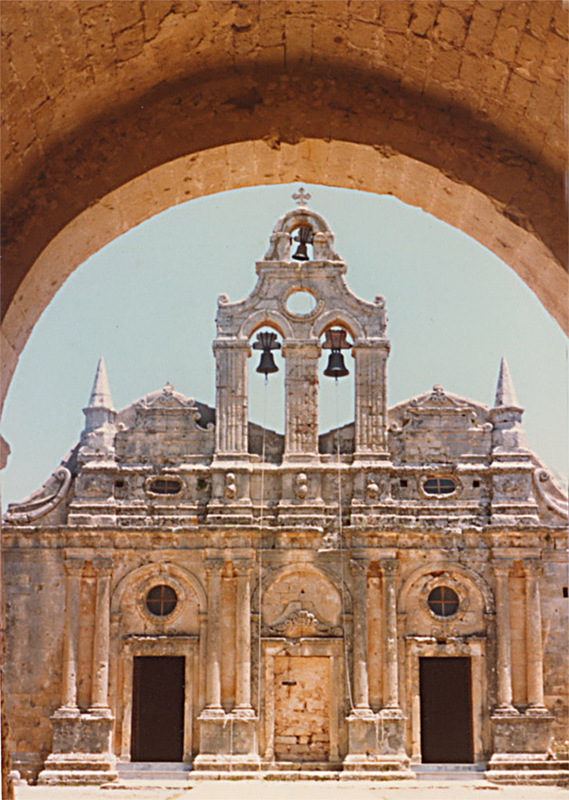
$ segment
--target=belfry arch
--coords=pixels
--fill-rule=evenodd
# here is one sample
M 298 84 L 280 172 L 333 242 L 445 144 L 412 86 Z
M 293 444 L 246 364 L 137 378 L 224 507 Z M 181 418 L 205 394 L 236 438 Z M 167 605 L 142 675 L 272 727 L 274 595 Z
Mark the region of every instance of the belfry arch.
M 4 152 L 3 337 L 3 392 L 7 389 L 21 351 L 37 319 L 69 274 L 102 246 L 144 220 L 178 203 L 226 189 L 299 180 L 393 195 L 464 231 L 502 258 L 521 276 L 562 326 L 567 327 L 566 229 L 562 174 L 567 152 L 561 117 L 568 12 L 555 0 L 534 4 L 470 2 L 452 4 L 390 3 L 313 3 L 301 12 L 284 2 L 203 3 L 142 3 L 86 5 L 67 0 L 56 5 L 6 1 L 2 20 L 9 66 L 4 72 L 4 112 L 8 134 Z M 107 51 L 102 32 L 114 31 Z M 70 52 L 78 40 L 83 51 Z

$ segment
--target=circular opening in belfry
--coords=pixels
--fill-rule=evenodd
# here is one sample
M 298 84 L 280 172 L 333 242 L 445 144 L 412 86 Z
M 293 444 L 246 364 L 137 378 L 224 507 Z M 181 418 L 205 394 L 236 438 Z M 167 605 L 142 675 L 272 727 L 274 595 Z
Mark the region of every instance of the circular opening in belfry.
M 300 290 L 292 293 L 286 301 L 286 307 L 289 312 L 296 315 L 305 315 L 310 313 L 316 308 L 316 298 L 309 292 L 304 290 Z

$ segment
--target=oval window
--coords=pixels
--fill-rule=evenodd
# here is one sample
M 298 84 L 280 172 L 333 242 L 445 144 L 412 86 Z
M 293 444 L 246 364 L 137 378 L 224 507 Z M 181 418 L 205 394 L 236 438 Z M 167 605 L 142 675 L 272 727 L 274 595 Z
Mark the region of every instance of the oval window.
M 148 491 L 149 491 L 155 494 L 172 495 L 178 494 L 182 488 L 182 482 L 179 478 L 171 477 L 162 477 L 160 478 L 156 478 L 151 481 L 148 486 Z
M 430 609 L 436 616 L 443 617 L 448 617 L 453 616 L 457 612 L 459 604 L 459 600 L 458 596 L 454 590 L 446 586 L 438 586 L 431 591 L 428 597 L 428 604 Z
M 159 585 L 153 587 L 148 593 L 146 597 L 146 606 L 149 612 L 155 616 L 161 617 L 166 616 L 173 612 L 177 604 L 177 595 L 174 589 L 167 585 Z
M 308 291 L 301 290 L 292 293 L 286 301 L 286 309 L 292 314 L 300 316 L 309 314 L 316 308 L 316 298 Z
M 457 487 L 456 481 L 448 477 L 433 477 L 427 479 L 423 484 L 423 489 L 427 494 L 436 495 L 447 495 L 453 493 Z

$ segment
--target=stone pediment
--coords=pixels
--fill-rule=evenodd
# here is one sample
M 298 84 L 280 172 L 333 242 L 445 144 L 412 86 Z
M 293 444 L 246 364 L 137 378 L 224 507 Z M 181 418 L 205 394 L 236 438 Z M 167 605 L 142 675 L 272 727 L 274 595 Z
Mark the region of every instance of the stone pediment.
M 288 604 L 281 618 L 272 625 L 263 628 L 263 636 L 277 636 L 292 639 L 304 637 L 339 637 L 343 635 L 342 627 L 330 626 L 319 618 L 313 611 L 301 607 L 298 601 Z
M 161 409 L 167 410 L 169 409 L 176 410 L 195 407 L 193 398 L 187 398 L 179 392 L 176 392 L 171 384 L 167 383 L 161 390 L 149 394 L 142 398 L 135 404 L 136 408 L 140 410 Z
M 119 413 L 118 420 L 120 428 L 140 428 L 145 429 L 149 427 L 159 430 L 173 427 L 180 427 L 187 431 L 194 430 L 200 432 L 213 431 L 213 423 L 201 424 L 202 412 L 193 398 L 188 398 L 175 390 L 171 384 L 167 383 L 161 390 L 150 393 Z
M 389 411 L 391 420 L 390 431 L 396 433 L 403 431 L 410 431 L 425 427 L 427 418 L 444 418 L 446 425 L 452 424 L 453 417 L 456 421 L 455 424 L 462 428 L 487 424 L 491 427 L 488 422 L 488 410 L 486 406 L 471 401 L 454 394 L 445 392 L 441 386 L 435 385 L 431 391 L 398 405 Z

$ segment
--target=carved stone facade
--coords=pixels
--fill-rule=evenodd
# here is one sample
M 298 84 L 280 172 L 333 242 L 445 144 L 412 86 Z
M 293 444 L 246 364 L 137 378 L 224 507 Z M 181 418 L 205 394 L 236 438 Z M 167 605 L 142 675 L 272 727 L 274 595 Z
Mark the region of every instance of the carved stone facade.
M 102 360 L 99 365 L 80 441 L 39 491 L 7 511 L 4 528 L 8 664 L 5 677 L 14 766 L 45 783 L 108 781 L 125 761 L 187 761 L 201 775 L 233 770 L 258 777 L 277 769 L 320 768 L 345 777 L 384 775 L 407 778 L 420 761 L 487 762 L 489 779 L 558 781 L 563 764 L 551 758 L 552 739 L 565 738 L 568 720 L 567 652 L 568 630 L 566 527 L 567 500 L 523 439 L 522 414 L 505 361 L 501 365 L 494 409 L 444 391 L 440 386 L 388 410 L 386 401 L 388 344 L 385 299 L 364 302 L 349 291 L 330 227 L 298 194 L 299 205 L 276 223 L 252 293 L 240 303 L 219 297 L 214 354 L 217 363 L 215 409 L 181 395 L 168 385 L 116 413 Z M 284 366 L 285 434 L 265 430 L 249 421 L 247 364 L 255 334 L 271 330 L 275 335 L 254 343 L 270 361 L 269 342 L 281 346 Z M 320 435 L 318 418 L 319 360 L 323 347 L 332 347 L 331 361 L 342 357 L 339 343 L 353 351 L 354 422 Z M 303 315 L 291 310 L 290 296 L 300 291 L 312 296 L 313 309 Z

